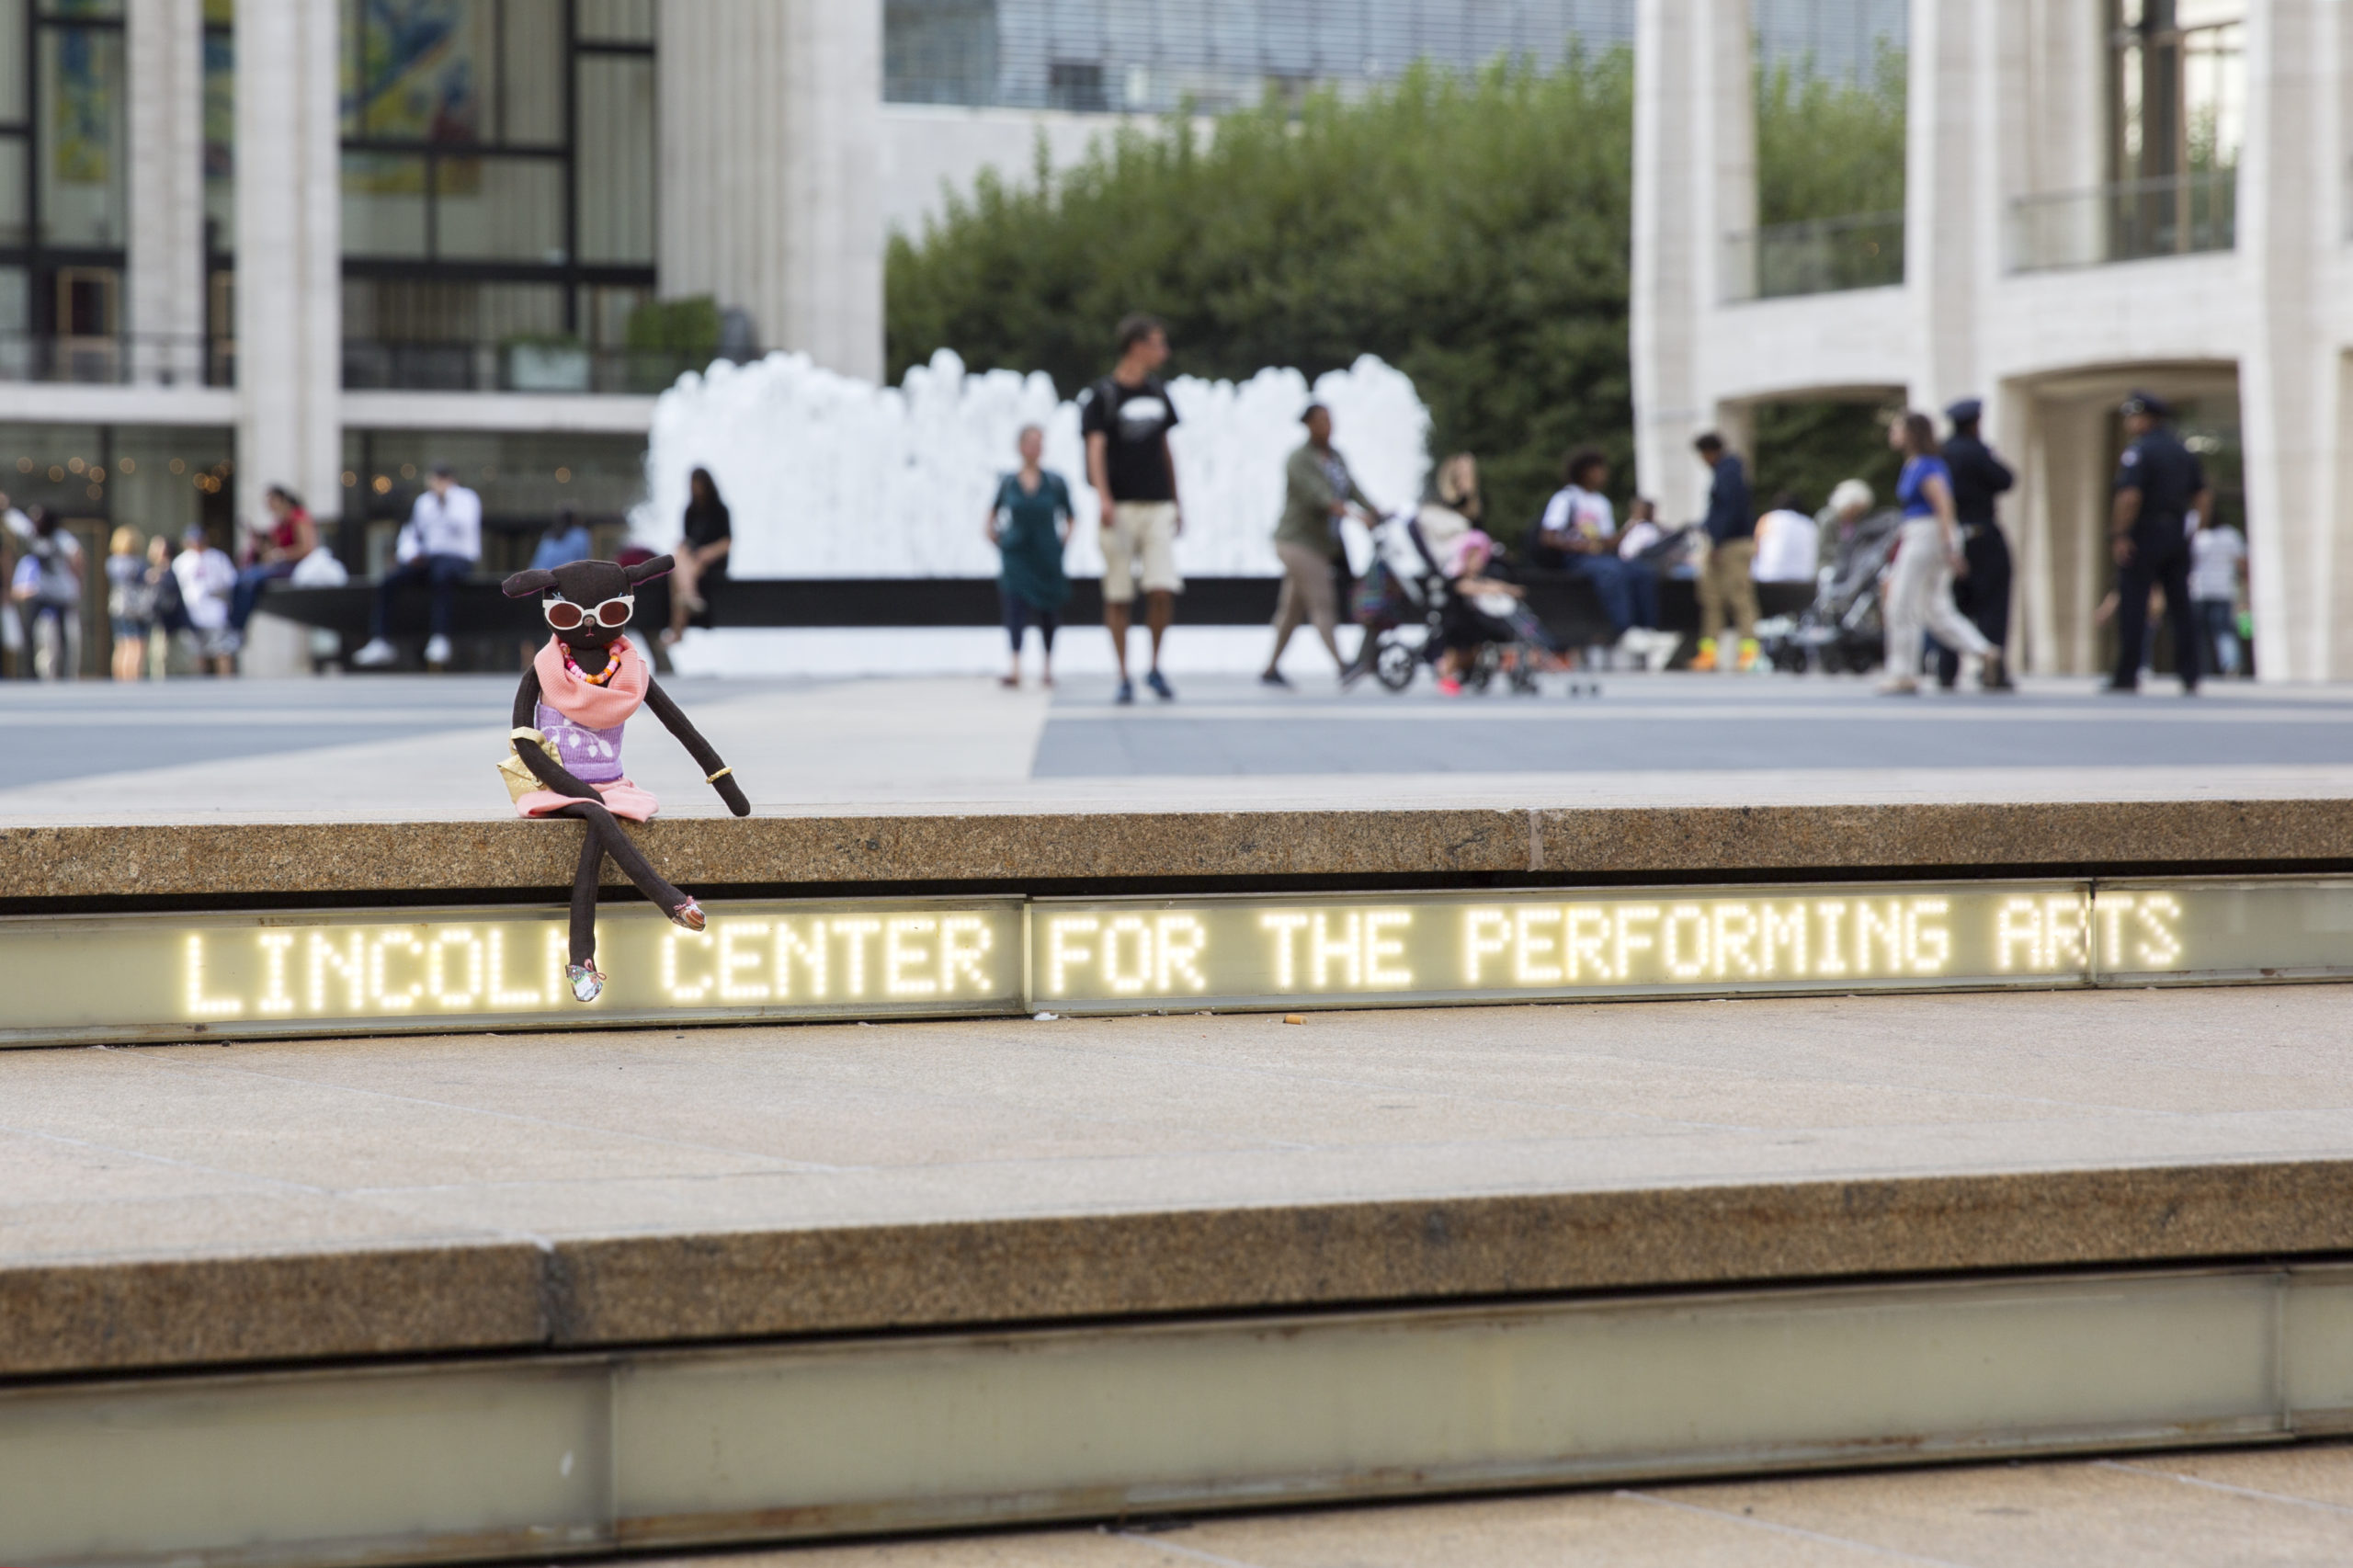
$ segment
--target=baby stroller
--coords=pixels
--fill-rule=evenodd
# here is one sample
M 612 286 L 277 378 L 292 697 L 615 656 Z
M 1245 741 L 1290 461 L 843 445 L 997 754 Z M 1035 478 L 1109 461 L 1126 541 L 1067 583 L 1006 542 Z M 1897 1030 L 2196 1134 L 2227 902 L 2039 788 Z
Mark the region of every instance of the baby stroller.
M 1833 564 L 1821 574 L 1816 598 L 1800 616 L 1782 647 L 1775 651 L 1775 665 L 1796 672 L 1810 668 L 1824 673 L 1866 673 L 1880 665 L 1885 652 L 1879 584 L 1893 556 L 1903 517 L 1896 511 L 1885 510 L 1862 519 L 1840 544 Z
M 1370 642 L 1370 670 L 1386 689 L 1398 694 L 1408 688 L 1421 666 L 1436 665 L 1449 645 L 1475 650 L 1462 680 L 1472 690 L 1484 691 L 1500 674 L 1516 694 L 1536 694 L 1541 661 L 1555 650 L 1551 639 L 1525 605 L 1506 596 L 1463 596 L 1442 564 L 1470 530 L 1465 527 L 1441 528 L 1441 539 L 1434 541 L 1423 517 L 1403 512 L 1382 519 L 1373 529 L 1374 561 L 1358 588 L 1354 608 Z M 1442 513 L 1427 521 L 1456 520 L 1456 514 Z M 1500 578 L 1504 569 L 1491 564 L 1488 573 Z
M 1372 674 L 1381 686 L 1394 694 L 1409 688 L 1420 666 L 1435 661 L 1442 648 L 1443 613 L 1448 585 L 1421 527 L 1411 512 L 1400 512 L 1380 519 L 1370 530 L 1374 554 L 1367 572 L 1356 582 L 1351 608 L 1364 631 L 1365 646 L 1357 666 Z

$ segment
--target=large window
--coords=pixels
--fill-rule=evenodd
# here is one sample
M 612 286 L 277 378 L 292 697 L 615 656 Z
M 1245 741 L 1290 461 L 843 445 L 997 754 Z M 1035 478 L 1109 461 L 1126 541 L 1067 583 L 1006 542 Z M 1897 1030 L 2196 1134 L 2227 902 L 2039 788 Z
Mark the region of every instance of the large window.
M 0 0 L 0 377 L 69 375 L 109 381 L 120 372 L 121 283 L 127 229 L 126 84 L 121 0 Z
M 606 362 L 622 348 L 627 315 L 654 288 L 654 19 L 652 0 L 343 0 L 342 198 L 347 385 L 564 391 L 605 390 L 626 375 Z

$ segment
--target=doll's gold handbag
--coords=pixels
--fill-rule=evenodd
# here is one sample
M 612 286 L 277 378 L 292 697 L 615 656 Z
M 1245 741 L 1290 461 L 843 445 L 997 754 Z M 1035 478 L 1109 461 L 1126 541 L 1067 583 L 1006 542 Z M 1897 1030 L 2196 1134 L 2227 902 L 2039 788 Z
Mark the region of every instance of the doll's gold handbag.
M 530 769 L 519 754 L 519 747 L 527 743 L 539 746 L 551 760 L 561 767 L 561 758 L 556 746 L 539 730 L 519 726 L 511 732 L 509 753 L 497 763 L 498 772 L 512 800 L 518 801 L 528 794 L 546 789 L 546 785 Z

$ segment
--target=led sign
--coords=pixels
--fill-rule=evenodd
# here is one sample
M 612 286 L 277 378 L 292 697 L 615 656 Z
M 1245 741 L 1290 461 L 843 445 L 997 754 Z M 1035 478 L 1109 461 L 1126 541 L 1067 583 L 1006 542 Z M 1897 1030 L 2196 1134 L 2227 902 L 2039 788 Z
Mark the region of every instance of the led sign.
M 712 901 L 707 931 L 691 935 L 628 903 L 599 915 L 598 952 L 611 981 L 597 1004 L 575 1004 L 562 981 L 567 937 L 563 912 L 491 908 L 197 916 L 13 917 L 0 922 L 0 1043 L 474 1029 L 665 1022 L 1444 1004 L 1544 999 L 2274 981 L 2353 976 L 2353 880 L 2275 879 L 1910 884 L 1091 900 Z

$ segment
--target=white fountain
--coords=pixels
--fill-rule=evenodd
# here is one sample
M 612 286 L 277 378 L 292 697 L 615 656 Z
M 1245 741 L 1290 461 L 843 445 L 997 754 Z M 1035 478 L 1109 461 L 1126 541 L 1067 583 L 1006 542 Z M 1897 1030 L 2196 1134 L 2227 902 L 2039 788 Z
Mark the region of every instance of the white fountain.
M 1074 577 L 1100 574 L 1095 494 L 1086 483 L 1077 410 L 1043 373 L 968 372 L 956 355 L 943 350 L 892 389 L 835 374 L 790 353 L 684 376 L 656 402 L 646 462 L 648 498 L 631 516 L 634 539 L 660 550 L 677 540 L 691 469 L 708 468 L 733 513 L 732 573 L 743 578 L 992 577 L 996 554 L 982 535 L 983 516 L 1001 475 L 1014 468 L 1017 433 L 1033 422 L 1046 430 L 1046 465 L 1069 480 L 1079 515 L 1066 562 Z M 1337 445 L 1368 494 L 1385 507 L 1417 500 L 1427 469 L 1428 415 L 1406 376 L 1370 355 L 1313 382 L 1296 369 L 1264 369 L 1242 383 L 1176 378 L 1169 388 L 1180 421 L 1171 438 L 1186 518 L 1178 565 L 1189 576 L 1277 576 L 1279 569 L 1268 538 L 1281 506 L 1284 460 L 1302 438 L 1297 416 L 1312 399 L 1333 409 Z M 724 629 L 690 634 L 674 654 L 682 670 L 713 674 L 980 672 L 1001 663 L 1001 634 L 987 629 Z M 1188 628 L 1171 662 L 1190 668 L 1241 668 L 1265 653 L 1259 629 Z M 1108 657 L 1102 634 L 1080 628 L 1057 643 L 1058 664 L 1078 653 L 1081 670 Z

